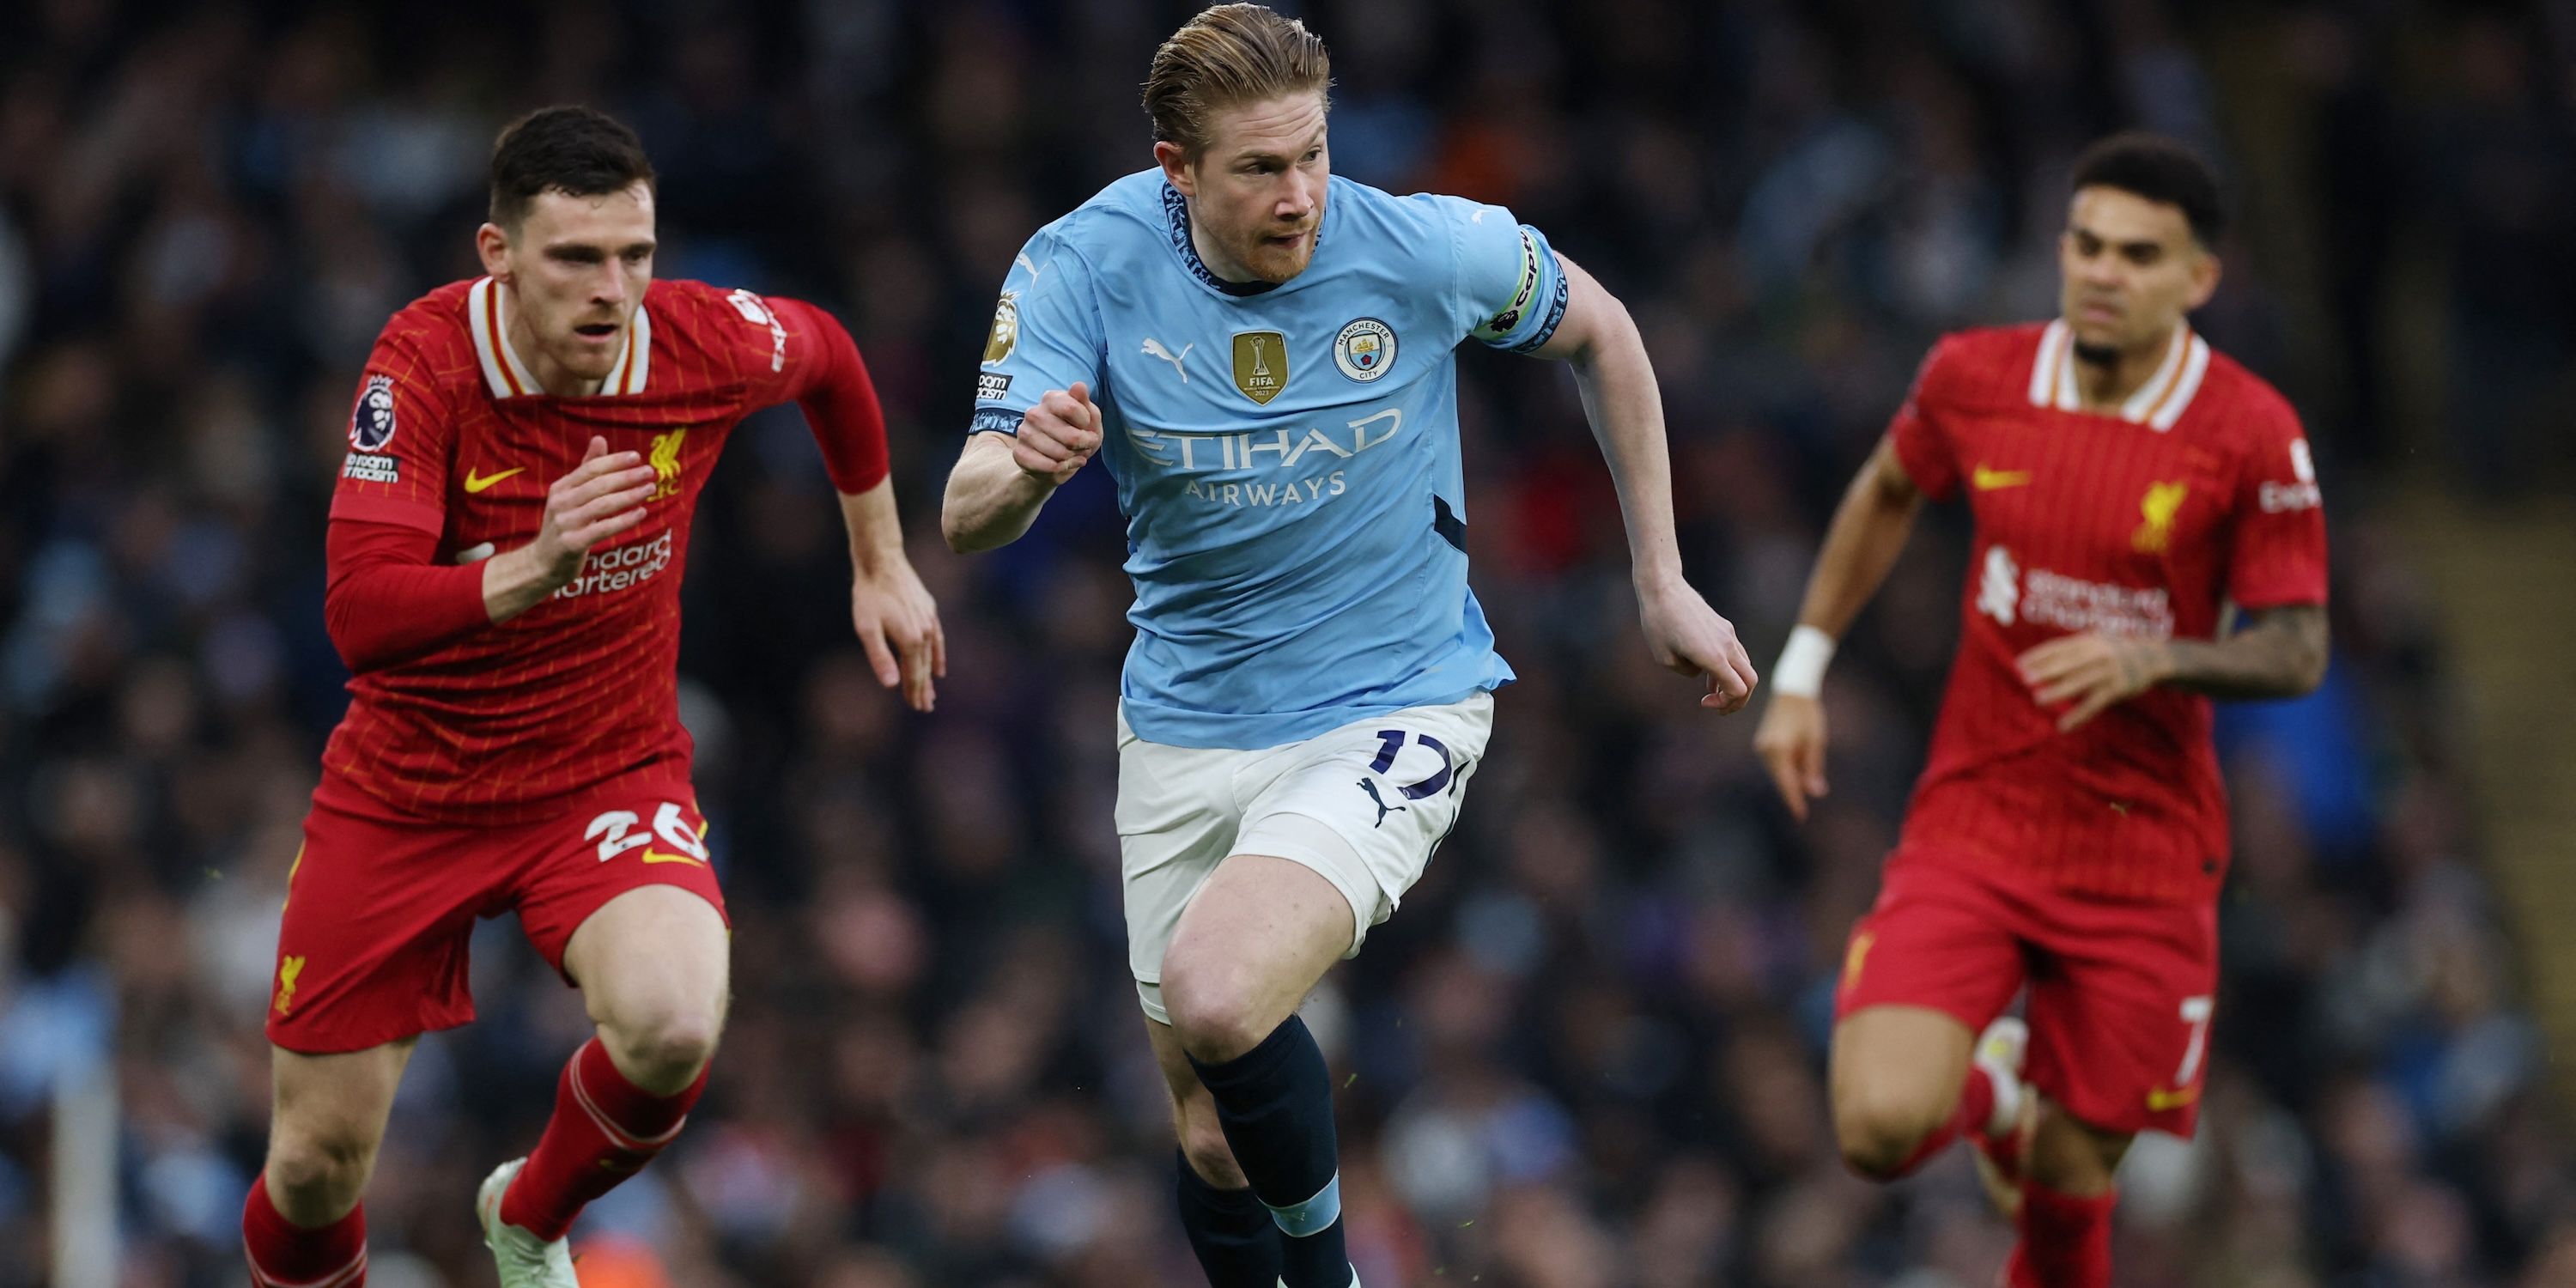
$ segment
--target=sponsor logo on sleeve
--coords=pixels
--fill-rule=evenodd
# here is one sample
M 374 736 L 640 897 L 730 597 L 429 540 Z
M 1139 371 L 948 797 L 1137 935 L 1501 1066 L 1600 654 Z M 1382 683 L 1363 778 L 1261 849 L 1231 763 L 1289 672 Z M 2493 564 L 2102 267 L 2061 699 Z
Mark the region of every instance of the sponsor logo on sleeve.
M 991 372 L 980 372 L 978 378 L 977 401 L 993 401 L 1005 396 L 1012 383 L 1013 378 L 1009 373 Z
M 354 412 L 349 435 L 352 446 L 361 452 L 380 452 L 392 442 L 396 432 L 393 376 L 377 372 L 368 376 Z
M 727 296 L 727 300 L 748 322 L 766 327 L 772 336 L 772 373 L 783 371 L 787 334 L 784 327 L 759 295 L 744 289 L 736 289 Z
M 1992 491 L 2028 485 L 2032 479 L 2031 472 L 2023 470 L 2001 470 L 1979 463 L 1972 471 L 1972 486 L 1975 491 Z
M 1337 334 L 1333 347 L 1333 356 L 1336 366 L 1344 376 L 1354 381 L 1368 383 L 1383 377 L 1393 364 L 1397 351 L 1395 333 L 1389 325 L 1375 318 L 1360 318 L 1349 323 Z
M 353 481 L 386 484 L 398 483 L 400 479 L 400 462 L 395 456 L 362 452 L 352 452 L 345 457 L 342 476 Z
M 2318 485 L 2308 442 L 2302 437 L 2291 440 L 2289 450 L 2295 481 L 2287 484 L 2267 480 L 2260 485 L 2258 501 L 2263 513 L 2283 513 L 2320 507 L 2323 496 Z
M 1282 391 L 1289 376 L 1289 362 L 1283 332 L 1272 330 L 1238 333 L 1233 338 L 1233 376 L 1238 389 L 1257 404 L 1268 404 Z

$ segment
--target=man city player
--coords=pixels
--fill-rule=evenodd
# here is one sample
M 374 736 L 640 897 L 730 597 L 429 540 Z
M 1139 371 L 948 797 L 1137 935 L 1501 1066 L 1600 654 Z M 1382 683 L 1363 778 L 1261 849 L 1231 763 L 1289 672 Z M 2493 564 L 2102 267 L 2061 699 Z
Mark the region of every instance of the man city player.
M 1443 196 L 1398 197 L 1327 175 L 1327 51 L 1304 27 L 1255 4 L 1227 4 L 1202 12 L 1157 50 L 1144 91 L 1160 167 L 1121 179 L 1032 238 L 1009 272 L 984 356 L 973 431 L 946 493 L 943 530 L 958 551 L 989 550 L 1023 534 L 1053 490 L 1104 453 L 1127 522 L 1137 635 L 1122 678 L 1117 809 L 1132 970 L 1177 1113 L 1183 1224 L 1215 1288 L 1344 1288 L 1357 1282 L 1344 1248 L 1329 1074 L 1296 1008 L 1334 960 L 1351 955 L 1417 878 L 1452 825 L 1491 728 L 1492 690 L 1512 680 L 1467 582 L 1454 348 L 1462 339 L 1571 361 L 1625 512 L 1644 634 L 1659 663 L 1708 680 L 1703 705 L 1728 713 L 1744 706 L 1756 676 L 1733 631 L 1681 577 L 1659 397 L 1642 341 L 1622 305 L 1503 209 Z

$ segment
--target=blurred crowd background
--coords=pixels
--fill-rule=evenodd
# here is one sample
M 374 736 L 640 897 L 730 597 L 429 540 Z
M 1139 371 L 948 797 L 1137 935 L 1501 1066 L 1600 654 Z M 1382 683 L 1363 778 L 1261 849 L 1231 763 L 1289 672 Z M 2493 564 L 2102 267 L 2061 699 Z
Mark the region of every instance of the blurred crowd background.
M 321 626 L 323 517 L 363 354 L 392 310 L 473 268 L 488 144 L 506 119 L 545 102 L 588 101 L 635 124 L 661 172 L 661 272 L 817 300 L 849 322 L 886 401 L 903 504 L 952 644 L 937 714 L 914 718 L 876 688 L 847 629 L 844 545 L 818 456 L 792 407 L 754 418 L 714 477 L 691 553 L 682 688 L 737 928 L 737 1006 L 708 1096 L 679 1145 L 579 1227 L 585 1288 L 1109 1288 L 1197 1282 L 1173 1218 L 1167 1116 L 1119 949 L 1111 723 L 1128 597 L 1110 491 L 1092 470 L 1006 552 L 953 557 L 934 529 L 994 291 L 1021 240 L 1113 178 L 1151 163 L 1135 89 L 1152 48 L 1192 6 L 1127 0 L 366 5 L 27 0 L 0 7 L 0 1288 L 44 1283 L 52 1085 L 87 1050 L 111 1052 L 123 1115 L 118 1169 L 124 1288 L 238 1285 L 237 1214 L 268 1120 L 263 1010 L 284 878 L 345 676 Z M 2119 1283 L 2247 1288 L 2539 1288 L 2576 1283 L 2576 1157 L 2476 842 L 2443 625 L 2386 512 L 2407 487 L 2503 496 L 2547 478 L 2576 329 L 2576 5 L 2051 0 L 1355 0 L 1297 6 L 1334 49 L 1336 173 L 1506 203 L 1630 303 L 1662 376 L 1689 569 L 1766 664 L 1785 635 L 1824 520 L 1939 331 L 2050 314 L 2067 162 L 2093 136 L 2136 124 L 2189 139 L 2222 165 L 2239 215 L 2204 332 L 2288 393 L 2308 418 L 2335 536 L 2335 659 L 2321 693 L 2224 718 L 2239 845 L 2202 1142 L 2145 1141 L 2126 1171 Z M 1638 642 L 1615 503 L 1562 368 L 1475 350 L 1460 360 L 1475 586 L 1519 672 L 1461 829 L 1402 910 L 1312 1003 L 1339 1072 L 1350 1242 L 1368 1284 L 1511 1288 L 1985 1288 L 2009 1244 L 1959 1156 L 1886 1190 L 1846 1175 L 1827 1129 L 1821 1079 L 1831 980 L 1918 768 L 1954 636 L 1963 525 L 1936 512 L 1846 647 L 1829 689 L 1835 792 L 1804 829 L 1788 823 L 1748 751 L 1753 718 L 1712 719 Z M 468 1212 L 476 1179 L 533 1143 L 583 1010 L 501 920 L 475 942 L 476 1025 L 423 1043 L 368 1199 L 377 1288 L 480 1288 L 492 1276 Z

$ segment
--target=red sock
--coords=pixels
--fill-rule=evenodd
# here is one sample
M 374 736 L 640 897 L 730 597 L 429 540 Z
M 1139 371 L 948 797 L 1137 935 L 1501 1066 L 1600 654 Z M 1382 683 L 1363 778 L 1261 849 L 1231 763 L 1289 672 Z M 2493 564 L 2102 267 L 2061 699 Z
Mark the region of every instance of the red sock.
M 1995 1093 L 1990 1075 L 1982 1068 L 1971 1064 L 1958 1100 L 1950 1117 L 1920 1142 L 1913 1153 L 1889 1173 L 1873 1178 L 1880 1180 L 1895 1180 L 1912 1174 L 1964 1133 L 1983 1130 L 1993 1111 Z
M 557 1103 L 539 1144 L 502 1198 L 501 1220 L 547 1240 L 561 1239 L 584 1206 L 628 1178 L 674 1139 L 705 1086 L 705 1073 L 680 1093 L 662 1098 L 634 1086 L 615 1066 L 603 1044 L 595 1037 L 576 1052 L 559 1079 Z
M 367 1275 L 363 1204 L 330 1225 L 310 1230 L 290 1223 L 273 1205 L 264 1175 L 254 1179 L 243 1212 L 243 1237 L 253 1288 L 363 1288 Z
M 2111 1281 L 2111 1215 L 2117 1194 L 2111 1191 L 2091 1198 L 2068 1195 L 2026 1182 L 2022 1189 L 2021 1237 L 2008 1264 L 2006 1281 L 2010 1288 L 2108 1288 Z

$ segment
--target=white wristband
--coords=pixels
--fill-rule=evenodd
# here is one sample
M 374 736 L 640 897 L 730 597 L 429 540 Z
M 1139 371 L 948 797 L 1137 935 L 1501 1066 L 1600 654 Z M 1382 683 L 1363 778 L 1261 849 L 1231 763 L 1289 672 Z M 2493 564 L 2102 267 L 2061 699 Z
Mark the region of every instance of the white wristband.
M 1820 696 L 1822 681 L 1836 648 L 1835 640 L 1819 628 L 1801 624 L 1793 630 L 1772 673 L 1772 687 L 1776 693 L 1812 699 Z

